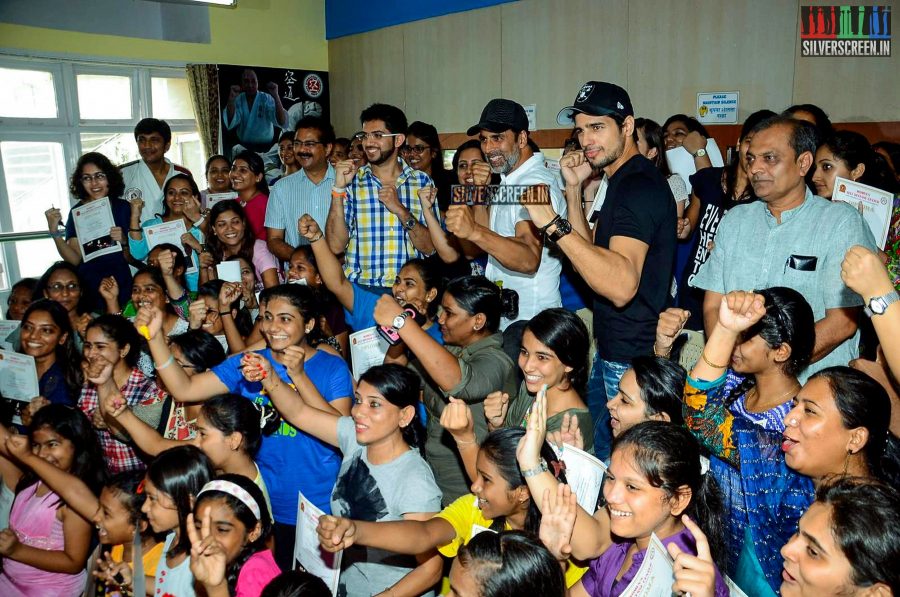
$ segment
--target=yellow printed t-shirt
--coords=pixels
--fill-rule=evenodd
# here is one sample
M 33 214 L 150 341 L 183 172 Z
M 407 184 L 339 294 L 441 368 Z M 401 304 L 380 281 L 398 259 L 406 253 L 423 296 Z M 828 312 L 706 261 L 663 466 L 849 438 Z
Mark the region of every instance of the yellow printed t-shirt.
M 436 516 L 444 519 L 449 522 L 456 532 L 456 537 L 449 543 L 437 549 L 444 557 L 452 558 L 456 556 L 461 546 L 467 544 L 473 536 L 482 530 L 491 528 L 492 520 L 484 518 L 481 511 L 477 506 L 476 495 L 469 494 L 459 498 L 441 511 Z M 583 576 L 587 568 L 577 566 L 571 561 L 565 573 L 566 586 L 571 587 Z M 503 530 L 512 530 L 507 522 Z
M 163 554 L 164 542 L 158 542 L 154 547 L 142 555 L 142 560 L 145 576 L 155 576 L 158 564 Z M 114 545 L 110 552 L 111 557 L 114 562 L 121 562 L 123 559 L 124 549 L 124 545 Z

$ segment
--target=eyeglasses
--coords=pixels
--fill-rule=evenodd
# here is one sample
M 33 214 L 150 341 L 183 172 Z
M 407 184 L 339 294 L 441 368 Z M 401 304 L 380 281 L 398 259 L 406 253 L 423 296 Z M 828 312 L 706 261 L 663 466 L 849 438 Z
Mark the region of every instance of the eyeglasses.
M 400 148 L 403 153 L 409 153 L 417 155 L 422 155 L 427 151 L 431 149 L 430 146 L 424 145 L 405 145 Z
M 80 179 L 82 183 L 87 184 L 91 183 L 93 181 L 101 182 L 107 180 L 107 175 L 103 172 L 98 172 L 92 175 L 90 174 L 83 174 Z
M 294 141 L 291 146 L 295 149 L 299 148 L 310 149 L 314 149 L 318 145 L 324 145 L 324 143 L 320 141 Z
M 80 285 L 76 283 L 63 284 L 59 283 L 55 283 L 47 287 L 48 292 L 52 294 L 59 294 L 65 291 L 72 293 L 74 293 L 80 290 Z
M 376 131 L 371 133 L 361 132 L 354 135 L 353 139 L 360 141 L 365 141 L 370 138 L 376 141 L 380 141 L 382 138 L 399 136 L 399 133 L 387 133 L 379 131 Z

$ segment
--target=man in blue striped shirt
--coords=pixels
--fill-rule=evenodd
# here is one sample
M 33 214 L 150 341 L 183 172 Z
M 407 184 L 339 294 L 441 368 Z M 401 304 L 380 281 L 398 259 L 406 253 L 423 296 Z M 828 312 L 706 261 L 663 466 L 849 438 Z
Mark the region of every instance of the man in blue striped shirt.
M 405 140 L 407 120 L 401 109 L 385 104 L 374 104 L 362 112 L 360 119 L 364 130 L 355 136 L 362 142 L 369 163 L 358 169 L 350 159 L 335 165 L 335 185 L 326 227 L 326 239 L 331 250 L 337 254 L 345 252 L 344 273 L 350 281 L 380 292 L 392 286 L 403 264 L 411 258 L 430 255 L 434 250 L 418 195 L 418 190 L 434 184 L 427 175 L 408 166 L 399 156 L 399 150 Z

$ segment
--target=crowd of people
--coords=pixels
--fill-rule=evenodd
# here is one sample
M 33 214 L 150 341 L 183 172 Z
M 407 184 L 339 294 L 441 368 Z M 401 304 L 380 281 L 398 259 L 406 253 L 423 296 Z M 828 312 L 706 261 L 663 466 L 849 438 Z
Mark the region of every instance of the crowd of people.
M 627 91 L 609 82 L 589 81 L 557 117 L 572 133 L 556 168 L 531 137 L 525 109 L 511 99 L 490 100 L 446 170 L 438 130 L 390 105 L 374 104 L 361 111 L 359 132 L 343 139 L 320 117 L 305 117 L 279 138 L 282 173 L 272 180 L 255 151 L 209 157 L 202 191 L 191 173 L 165 159 L 172 133 L 164 121 L 145 118 L 133 132 L 142 159 L 120 168 L 99 152 L 82 155 L 71 177 L 72 209 L 106 198 L 114 221 L 108 236 L 122 249 L 88 260 L 72 218 L 48 209 L 47 224 L 60 257 L 39 280 L 21 279 L 12 288 L 6 318 L 22 322 L 6 341 L 34 359 L 40 392 L 0 426 L 0 595 L 330 596 L 326 582 L 295 566 L 298 501 L 301 496 L 323 512 L 316 531 L 323 551 L 343 551 L 337 594 L 391 596 L 454 595 L 618 596 L 632 583 L 657 538 L 673 557 L 674 593 L 696 597 L 732 595 L 900 595 L 900 300 L 897 293 L 900 204 L 883 247 L 856 206 L 831 199 L 838 176 L 897 194 L 900 146 L 840 129 L 814 104 L 750 114 L 729 164 L 713 166 L 709 132 L 692 117 L 676 113 L 662 124 L 636 117 Z M 568 447 L 591 453 L 607 467 L 597 504 L 578 504 L 562 457 Z M 353 334 L 374 328 L 386 338 L 383 362 L 352 372 Z M 182 222 L 186 231 L 177 243 L 149 243 L 155 225 Z M 686 180 L 671 170 L 666 153 L 680 148 L 692 157 L 694 173 Z

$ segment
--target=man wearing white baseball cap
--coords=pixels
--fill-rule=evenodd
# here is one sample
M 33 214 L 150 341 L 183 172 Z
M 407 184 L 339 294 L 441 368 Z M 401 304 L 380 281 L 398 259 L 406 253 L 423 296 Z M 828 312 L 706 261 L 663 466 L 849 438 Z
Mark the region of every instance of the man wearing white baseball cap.
M 676 215 L 674 202 L 667 182 L 651 162 L 639 154 L 634 133 L 634 113 L 628 93 L 619 86 L 607 82 L 589 81 L 582 86 L 572 104 L 559 112 L 558 123 L 572 126 L 583 150 L 569 153 L 559 161 L 565 182 L 570 221 L 565 219 L 544 202 L 529 202 L 527 208 L 535 225 L 566 254 L 577 271 L 596 293 L 593 310 L 597 353 L 588 387 L 587 402 L 594 420 L 594 444 L 597 457 L 608 457 L 610 450 L 609 412 L 604 405 L 619 392 L 619 381 L 635 356 L 651 354 L 658 315 L 667 305 L 676 245 Z M 590 230 L 581 205 L 581 185 L 593 168 L 603 170 L 606 176 L 605 197 L 601 208 L 593 212 L 594 230 Z

